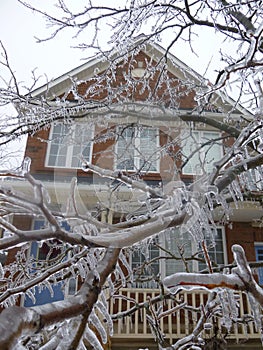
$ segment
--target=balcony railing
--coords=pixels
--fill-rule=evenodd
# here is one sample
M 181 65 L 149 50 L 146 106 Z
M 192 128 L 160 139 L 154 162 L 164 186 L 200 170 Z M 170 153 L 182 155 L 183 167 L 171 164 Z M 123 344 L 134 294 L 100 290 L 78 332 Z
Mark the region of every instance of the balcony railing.
M 163 306 L 163 312 L 167 311 L 166 316 L 160 319 L 160 327 L 166 338 L 170 342 L 185 336 L 191 334 L 199 319 L 202 311 L 202 306 L 206 301 L 209 294 L 205 291 L 200 291 L 196 292 L 190 291 L 183 291 L 176 295 L 174 300 L 163 300 L 158 302 L 159 306 L 161 302 Z M 121 340 L 121 338 L 135 339 L 144 338 L 152 339 L 153 335 L 147 321 L 146 315 L 149 311 L 148 307 L 138 310 L 127 317 L 118 319 L 114 321 L 114 334 L 113 338 Z M 151 289 L 141 289 L 121 289 L 118 295 L 111 300 L 110 307 L 111 314 L 123 313 L 133 307 L 137 308 L 140 303 L 146 303 L 150 300 L 158 296 L 159 291 Z M 220 322 L 220 318 L 213 317 L 213 321 L 216 325 L 218 330 L 221 334 L 226 335 L 226 339 L 235 339 L 236 341 L 248 339 L 259 339 L 260 335 L 252 321 L 239 323 L 233 323 L 229 332 Z M 252 311 L 246 295 L 241 293 L 236 293 L 237 301 L 239 298 L 239 319 L 245 319 L 250 320 L 248 315 L 252 315 Z M 209 338 L 211 330 L 207 329 L 203 335 L 204 337 Z M 183 303 L 188 307 L 178 308 L 179 303 Z M 157 304 L 153 305 L 157 309 Z

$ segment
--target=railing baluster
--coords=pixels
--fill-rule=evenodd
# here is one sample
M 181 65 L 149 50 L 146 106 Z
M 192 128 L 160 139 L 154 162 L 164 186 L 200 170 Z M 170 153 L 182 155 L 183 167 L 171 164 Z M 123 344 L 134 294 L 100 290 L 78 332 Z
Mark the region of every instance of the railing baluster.
M 176 314 L 176 336 L 179 338 L 181 335 L 181 318 L 180 316 L 181 312 L 179 309 Z M 180 298 L 179 293 L 176 297 L 176 301 L 177 299 L 179 302 Z

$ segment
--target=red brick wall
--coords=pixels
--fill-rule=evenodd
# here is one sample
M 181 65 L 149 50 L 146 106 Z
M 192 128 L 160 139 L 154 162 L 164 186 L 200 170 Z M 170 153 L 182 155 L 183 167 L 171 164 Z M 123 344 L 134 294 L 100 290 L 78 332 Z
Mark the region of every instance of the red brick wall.
M 18 216 L 14 216 L 13 221 L 14 226 L 15 226 L 22 230 L 31 230 L 32 220 L 30 217 L 21 216 L 17 215 Z M 10 264 L 15 258 L 15 256 L 17 252 L 20 248 L 15 248 L 10 250 L 9 249 L 7 257 L 6 264 Z
M 112 103 L 129 100 L 130 101 L 145 101 L 150 98 L 159 102 L 161 101 L 165 106 L 169 106 L 171 102 L 170 92 L 173 96 L 173 103 L 178 102 L 180 108 L 192 108 L 197 105 L 194 99 L 195 94 L 193 90 L 187 88 L 180 83 L 178 79 L 169 72 L 167 74 L 170 79 L 164 78 L 162 81 L 162 67 L 158 68 L 156 72 L 149 78 L 149 83 L 145 84 L 144 78 L 141 80 L 135 79 L 127 81 L 126 76 L 130 76 L 132 67 L 137 69 L 139 61 L 143 64 L 142 68 L 146 68 L 147 64 L 150 62 L 150 58 L 144 53 L 140 52 L 134 58 L 130 58 L 127 63 L 120 62 L 115 70 L 114 76 L 110 71 L 107 74 L 107 79 L 104 79 L 104 71 L 96 77 L 80 84 L 77 89 L 77 93 L 81 96 L 90 100 L 102 100 L 111 97 Z M 66 98 L 70 100 L 74 99 L 74 94 L 71 92 Z M 151 65 L 156 67 L 156 63 L 151 61 Z M 169 90 L 167 82 L 169 79 Z M 97 83 L 99 80 L 99 88 Z M 118 88 L 121 86 L 121 90 Z
M 251 223 L 238 222 L 234 222 L 231 229 L 228 225 L 226 228 L 226 234 L 228 262 L 231 263 L 233 262 L 233 255 L 231 250 L 231 246 L 235 244 L 241 245 L 245 251 L 247 258 L 247 260 L 252 261 L 256 261 L 254 242 L 263 242 L 263 228 L 255 228 L 251 226 Z

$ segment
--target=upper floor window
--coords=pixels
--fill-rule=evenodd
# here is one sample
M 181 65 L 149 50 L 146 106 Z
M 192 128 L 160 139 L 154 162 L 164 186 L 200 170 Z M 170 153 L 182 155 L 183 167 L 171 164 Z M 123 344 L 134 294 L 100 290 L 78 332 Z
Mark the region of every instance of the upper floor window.
M 159 169 L 158 148 L 159 146 L 159 130 L 155 128 L 146 127 L 138 126 L 135 127 L 131 126 L 127 126 L 129 127 L 119 128 L 118 133 L 116 145 L 116 168 L 121 170 L 132 171 L 157 172 Z
M 182 153 L 184 157 L 183 160 L 187 162 L 183 168 L 183 174 L 198 175 L 211 172 L 213 168 L 213 163 L 220 159 L 222 155 L 222 144 L 220 141 L 220 133 L 211 131 L 203 131 L 192 131 L 191 134 L 187 133 L 182 135 Z
M 75 168 L 81 168 L 82 162 L 84 158 L 87 162 L 91 160 L 92 152 L 92 129 L 89 125 L 85 124 L 76 124 L 72 125 L 56 124 L 51 127 L 50 134 L 50 142 L 48 146 L 47 154 L 46 165 L 52 167 Z

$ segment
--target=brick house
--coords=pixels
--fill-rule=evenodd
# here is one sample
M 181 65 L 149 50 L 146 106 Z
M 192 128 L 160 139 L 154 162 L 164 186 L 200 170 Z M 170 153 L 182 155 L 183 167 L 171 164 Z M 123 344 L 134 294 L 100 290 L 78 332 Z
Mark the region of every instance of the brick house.
M 148 119 L 146 112 L 148 107 L 143 105 L 155 88 L 158 72 L 153 74 L 149 84 L 145 85 L 143 79 L 151 61 L 155 66 L 165 51 L 157 45 L 145 45 L 126 64 L 119 59 L 114 76 L 98 91 L 92 91 L 94 71 L 98 77 L 108 68 L 107 62 L 97 58 L 90 61 L 56 79 L 49 84 L 34 91 L 32 96 L 36 99 L 45 95 L 52 104 L 57 97 L 69 101 L 69 106 L 76 105 L 75 109 L 82 117 L 69 124 L 54 123 L 50 128 L 43 129 L 28 138 L 25 155 L 32 159 L 31 171 L 32 175 L 43 182 L 50 194 L 50 205 L 55 209 L 64 211 L 73 176 L 78 179 L 77 200 L 80 212 L 91 211 L 103 221 L 111 223 L 121 221 L 125 215 L 142 212 L 145 208 L 139 195 L 131 193 L 128 188 L 118 188 L 110 193 L 115 183 L 101 180 L 100 177 L 81 169 L 83 160 L 107 169 L 124 171 L 131 174 L 139 172 L 142 180 L 154 186 L 162 186 L 165 191 L 169 191 L 169 185 L 174 181 L 180 180 L 188 184 L 203 170 L 209 171 L 213 161 L 222 155 L 224 144 L 220 141 L 206 151 L 206 162 L 201 170 L 198 165 L 203 156 L 201 153 L 185 166 L 180 174 L 176 173 L 176 166 L 192 152 L 193 145 L 181 119 L 171 118 L 170 109 L 175 107 L 179 113 L 184 114 L 196 108 L 196 91 L 190 86 L 203 81 L 200 76 L 175 57 L 169 56 L 167 63 L 167 75 L 171 82 L 170 86 L 163 80 L 155 92 L 153 100 L 162 101 L 162 110 L 155 105 L 149 110 Z M 239 209 L 233 208 L 228 222 L 224 224 L 220 221 L 220 210 L 215 215 L 215 219 L 219 222 L 216 235 L 216 244 L 210 251 L 217 265 L 231 264 L 233 260 L 231 246 L 236 243 L 240 244 L 244 247 L 249 261 L 263 261 L 263 229 L 261 224 L 262 208 L 258 203 L 246 201 Z M 141 276 L 145 281 L 128 283 L 126 287 L 120 290 L 120 294 L 125 296 L 126 300 L 119 298 L 109 306 L 114 314 L 132 305 L 131 299 L 139 303 L 157 295 L 153 281 L 147 281 L 148 274 L 165 275 L 185 268 L 180 260 L 156 260 L 150 272 L 144 271 Z M 108 349 L 134 349 L 140 345 L 143 339 L 143 346 L 154 346 L 153 338 L 144 318 L 137 314 L 128 323 L 118 319 L 115 324 L 115 334 L 107 346 Z M 181 311 L 168 316 L 163 325 L 168 340 L 177 339 L 190 332 L 195 321 L 189 311 Z M 99 103 L 109 92 L 107 84 L 113 89 L 112 104 L 117 100 L 122 100 L 121 106 L 115 110 L 108 107 L 101 107 L 101 114 L 97 114 L 98 121 L 95 127 L 88 116 L 83 117 L 85 111 L 81 105 L 81 99 L 91 98 Z M 222 120 L 222 111 L 230 111 L 233 119 L 247 112 L 237 105 L 233 110 L 233 100 L 216 95 L 205 115 Z M 157 257 L 161 253 L 159 246 L 168 248 L 178 255 L 178 243 L 174 240 L 176 230 L 158 238 L 157 245 L 151 244 L 149 248 L 149 259 Z M 243 326 L 233 328 L 228 336 L 234 348 L 234 340 L 250 340 L 248 348 L 252 350 L 252 343 L 261 337 L 250 324 L 247 329 Z M 213 127 L 196 122 L 191 132 L 196 140 L 211 140 L 220 136 L 220 132 Z M 194 293 L 182 292 L 181 297 L 197 308 L 206 297 L 206 292 Z M 16 217 L 12 220 L 19 220 L 24 229 L 41 227 L 41 218 Z M 131 254 L 131 265 L 133 269 L 145 262 L 145 256 L 138 250 Z M 191 254 L 194 248 L 191 237 L 185 236 L 179 243 L 184 246 L 186 254 Z M 33 242 L 30 254 L 45 254 L 45 246 L 41 249 Z M 205 268 L 201 262 L 194 261 L 188 263 L 191 271 Z M 44 291 L 36 297 L 38 303 L 45 303 L 51 296 Z M 54 290 L 54 301 L 64 298 L 59 285 Z M 126 75 L 131 76 L 136 82 L 140 81 L 139 86 L 126 85 Z M 184 139 L 184 148 L 183 153 L 173 141 L 179 137 Z M 244 313 L 249 312 L 245 297 L 240 311 Z M 75 283 L 68 286 L 69 293 L 75 292 Z M 21 302 L 28 306 L 33 302 L 25 298 Z M 108 122 L 107 113 L 115 115 Z M 72 89 L 72 83 L 76 81 L 80 82 Z M 134 105 L 133 110 L 128 104 L 128 100 Z M 263 282 L 263 277 L 259 274 L 259 282 Z M 118 92 L 119 86 L 123 86 L 122 92 Z M 171 92 L 176 98 L 172 102 Z M 142 107 L 143 111 L 141 118 L 139 113 Z M 17 183 L 17 188 L 25 186 Z M 165 92 L 170 89 L 170 95 Z

